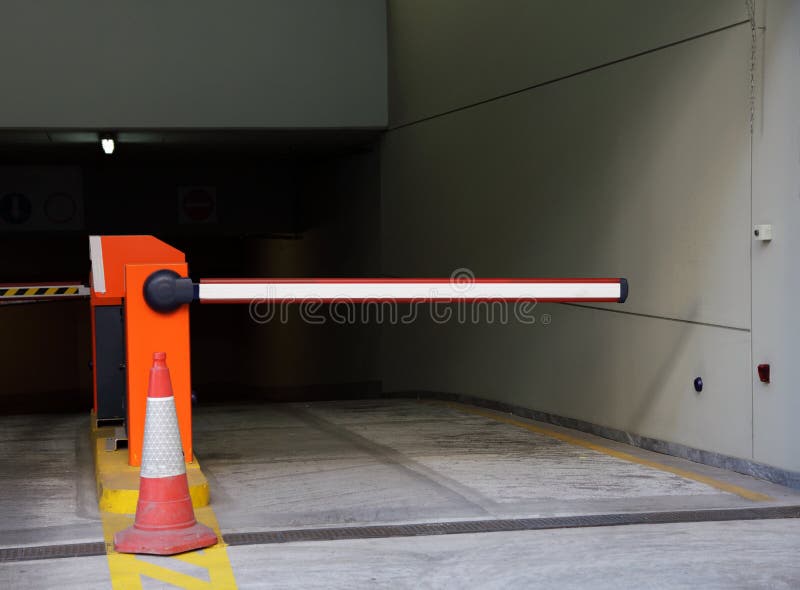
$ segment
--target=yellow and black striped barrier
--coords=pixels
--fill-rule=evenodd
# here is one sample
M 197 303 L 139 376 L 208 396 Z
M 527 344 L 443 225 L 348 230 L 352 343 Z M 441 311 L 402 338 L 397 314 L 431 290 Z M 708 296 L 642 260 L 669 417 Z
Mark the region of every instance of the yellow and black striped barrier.
M 30 299 L 45 299 L 67 297 L 89 297 L 89 287 L 79 284 L 52 284 L 32 285 L 28 285 L 0 285 L 0 303 Z

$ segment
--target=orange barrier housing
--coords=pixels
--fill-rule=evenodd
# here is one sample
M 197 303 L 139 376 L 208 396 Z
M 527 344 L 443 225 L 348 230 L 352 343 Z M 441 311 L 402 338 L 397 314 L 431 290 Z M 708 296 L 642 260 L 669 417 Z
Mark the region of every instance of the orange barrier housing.
M 127 392 L 126 401 L 129 465 L 139 466 L 141 462 L 148 378 L 154 351 L 164 351 L 169 355 L 176 408 L 186 462 L 192 462 L 191 395 L 189 325 L 188 305 L 168 314 L 153 312 L 143 299 L 143 286 L 147 276 L 155 270 L 170 269 L 185 277 L 188 271 L 184 253 L 151 236 L 103 236 L 99 238 L 104 285 L 95 285 L 94 275 L 90 278 L 93 331 L 93 361 L 96 367 L 97 345 L 94 326 L 94 307 L 106 305 L 124 305 Z M 95 371 L 94 386 L 94 409 L 97 410 L 97 380 Z

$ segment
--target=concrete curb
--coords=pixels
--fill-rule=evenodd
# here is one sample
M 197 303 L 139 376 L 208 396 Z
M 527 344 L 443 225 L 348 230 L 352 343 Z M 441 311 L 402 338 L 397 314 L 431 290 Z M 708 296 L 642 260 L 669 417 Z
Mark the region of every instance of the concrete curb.
M 96 428 L 96 421 L 92 415 L 91 424 L 91 443 L 93 451 L 98 504 L 101 511 L 117 514 L 135 514 L 139 492 L 139 468 L 128 466 L 128 450 L 105 451 L 105 439 L 113 435 L 113 428 L 107 427 Z M 194 462 L 185 464 L 193 508 L 208 506 L 210 502 L 210 489 L 207 479 L 201 470 L 199 462 L 196 456 Z

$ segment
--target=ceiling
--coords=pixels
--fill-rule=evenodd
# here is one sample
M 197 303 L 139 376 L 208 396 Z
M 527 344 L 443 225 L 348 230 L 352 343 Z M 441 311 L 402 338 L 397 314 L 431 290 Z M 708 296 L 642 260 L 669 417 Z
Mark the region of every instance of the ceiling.
M 179 129 L 151 129 L 147 130 L 118 130 L 110 132 L 117 144 L 113 158 L 162 158 L 204 155 L 219 158 L 257 156 L 296 157 L 332 155 L 367 149 L 375 145 L 382 131 L 378 129 L 270 129 L 264 130 L 232 129 L 185 130 Z M 100 137 L 109 133 L 102 130 L 60 130 L 0 130 L 0 159 L 7 161 L 66 159 L 106 158 L 100 147 Z

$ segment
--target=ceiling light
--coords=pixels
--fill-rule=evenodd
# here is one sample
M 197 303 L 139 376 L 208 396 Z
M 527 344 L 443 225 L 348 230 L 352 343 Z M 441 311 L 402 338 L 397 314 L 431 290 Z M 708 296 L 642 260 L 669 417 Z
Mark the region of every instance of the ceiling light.
M 101 139 L 101 145 L 102 149 L 105 154 L 109 155 L 113 154 L 115 147 L 115 142 L 112 136 L 102 136 Z

